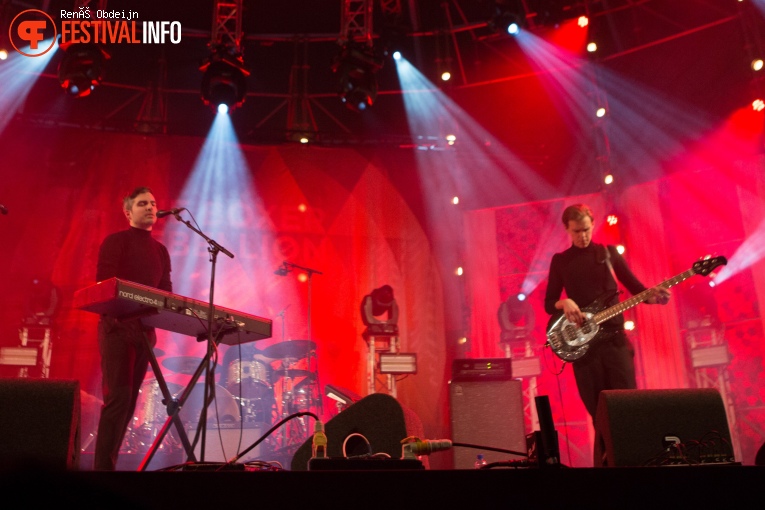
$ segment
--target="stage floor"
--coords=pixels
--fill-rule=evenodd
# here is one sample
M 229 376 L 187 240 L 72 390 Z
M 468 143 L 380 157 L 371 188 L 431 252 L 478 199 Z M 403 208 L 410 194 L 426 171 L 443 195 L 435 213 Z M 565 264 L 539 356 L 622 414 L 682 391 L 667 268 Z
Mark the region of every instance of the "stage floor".
M 759 508 L 762 503 L 761 487 L 765 476 L 765 466 L 704 465 L 630 468 L 503 468 L 484 470 L 363 470 L 341 471 L 251 471 L 236 470 L 219 472 L 197 470 L 167 471 L 121 471 L 109 473 L 89 471 L 52 471 L 33 466 L 17 466 L 0 472 L 0 487 L 7 498 L 37 507 L 48 505 L 57 508 L 125 508 L 156 509 L 181 508 L 254 508 L 275 505 L 288 508 L 311 507 L 405 508 L 442 506 L 446 508 L 462 507 L 507 508 L 520 505 L 524 508 L 691 508 L 696 505 L 702 508 Z

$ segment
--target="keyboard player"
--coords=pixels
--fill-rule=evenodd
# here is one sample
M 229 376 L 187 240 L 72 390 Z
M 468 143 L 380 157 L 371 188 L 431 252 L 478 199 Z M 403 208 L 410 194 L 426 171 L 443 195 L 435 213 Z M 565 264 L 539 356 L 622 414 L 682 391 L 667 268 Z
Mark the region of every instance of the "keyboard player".
M 129 423 L 134 413 L 140 389 L 149 366 L 150 354 L 146 348 L 144 332 L 148 338 L 152 347 L 157 343 L 154 328 L 144 327 L 139 320 L 121 321 L 102 315 L 98 325 L 98 340 L 101 359 L 103 403 L 99 420 L 94 458 L 94 470 L 115 471 L 120 448 Z M 149 187 L 138 187 L 123 199 L 122 212 L 129 225 L 127 229 L 108 235 L 102 242 L 99 251 L 96 273 L 96 282 L 115 277 L 172 292 L 171 263 L 168 250 L 162 243 L 152 237 L 152 229 L 157 219 L 157 202 Z

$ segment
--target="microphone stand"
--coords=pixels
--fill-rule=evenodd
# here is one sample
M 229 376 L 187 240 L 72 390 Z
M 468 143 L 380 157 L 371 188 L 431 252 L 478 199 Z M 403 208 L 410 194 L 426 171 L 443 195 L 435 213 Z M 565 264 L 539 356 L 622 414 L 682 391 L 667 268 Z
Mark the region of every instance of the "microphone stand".
M 283 263 L 283 267 L 288 271 L 294 269 L 298 269 L 306 272 L 308 279 L 308 295 L 307 318 L 307 340 L 309 341 L 309 345 L 312 340 L 311 329 L 311 317 L 312 295 L 312 278 L 314 274 L 324 274 L 317 270 L 292 263 L 285 260 Z M 317 362 L 316 383 L 319 390 L 321 389 L 318 372 L 318 364 Z M 323 403 L 321 398 L 319 398 L 319 408 L 323 413 Z M 309 370 L 310 368 L 310 359 L 309 361 Z M 321 391 L 319 391 L 319 395 L 321 396 Z
M 211 370 L 209 360 L 214 352 L 213 348 L 214 338 L 213 332 L 214 312 L 214 296 L 215 270 L 218 252 L 222 252 L 231 258 L 235 258 L 232 253 L 197 229 L 188 221 L 181 218 L 178 211 L 172 212 L 177 220 L 205 239 L 209 243 L 208 251 L 212 262 L 207 319 L 207 333 L 206 338 L 197 337 L 198 342 L 207 339 L 207 352 L 194 374 L 189 384 L 178 399 L 170 396 L 155 357 L 152 355 L 150 361 L 161 387 L 166 405 L 168 418 L 156 437 L 148 452 L 139 466 L 138 471 L 144 471 L 161 443 L 165 437 L 171 423 L 175 424 L 189 459 L 196 460 L 192 446 L 189 442 L 178 414 L 194 387 L 202 372 L 205 372 L 204 394 L 199 426 L 197 433 L 202 433 L 202 442 L 200 448 L 200 461 L 204 461 L 204 456 L 206 436 L 207 407 L 209 403 L 209 387 L 214 375 Z M 151 353 L 148 338 L 144 335 L 148 349 Z M 222 326 L 219 333 L 224 333 Z
M 210 255 L 211 269 L 207 324 L 207 354 L 205 358 L 207 361 L 205 371 L 205 379 L 203 403 L 199 424 L 199 433 L 201 433 L 200 461 L 204 463 L 204 458 L 206 438 L 207 408 L 209 404 L 210 387 L 215 378 L 210 368 L 209 360 L 214 351 L 213 346 L 214 300 L 215 273 L 218 253 L 221 252 L 233 259 L 234 255 L 228 250 L 193 226 L 189 220 L 183 220 L 178 213 L 174 213 L 176 220 L 182 223 L 207 241 Z M 203 341 L 199 337 L 197 341 Z

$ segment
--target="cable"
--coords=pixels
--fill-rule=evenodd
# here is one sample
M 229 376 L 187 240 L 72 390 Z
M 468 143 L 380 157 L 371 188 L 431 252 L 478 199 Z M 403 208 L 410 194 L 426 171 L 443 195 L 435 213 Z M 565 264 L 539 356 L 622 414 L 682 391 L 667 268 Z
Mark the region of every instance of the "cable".
M 451 447 L 463 447 L 476 449 L 493 451 L 497 452 L 504 453 L 521 456 L 528 459 L 528 453 L 505 449 L 481 445 L 466 443 L 453 442 Z
M 343 457 L 348 458 L 346 447 L 350 439 L 354 437 L 358 437 L 362 438 L 367 447 L 368 451 L 366 455 L 361 456 L 371 455 L 373 454 L 371 445 L 367 438 L 363 435 L 359 433 L 352 433 L 347 436 L 344 440 L 342 446 L 342 453 Z
M 559 401 L 561 405 L 561 414 L 563 422 L 563 426 L 565 431 L 566 445 L 567 455 L 568 453 L 569 464 L 571 461 L 571 453 L 570 444 L 571 442 L 568 434 L 569 430 L 567 425 L 567 421 L 565 409 L 560 381 L 560 378 L 556 376 L 556 380 L 558 393 L 559 397 Z
M 233 464 L 253 449 L 273 433 L 277 429 L 285 423 L 292 419 L 304 416 L 310 416 L 318 421 L 319 417 L 314 413 L 305 411 L 307 412 L 300 412 L 294 413 L 282 419 L 274 425 L 256 441 L 243 451 L 231 459 L 221 466 L 220 470 L 224 469 L 227 466 Z

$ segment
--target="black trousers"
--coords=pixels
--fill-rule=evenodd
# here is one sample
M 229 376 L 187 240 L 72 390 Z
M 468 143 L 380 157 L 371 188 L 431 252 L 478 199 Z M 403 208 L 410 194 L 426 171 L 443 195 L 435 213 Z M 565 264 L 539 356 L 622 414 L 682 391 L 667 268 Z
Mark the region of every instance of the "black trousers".
M 120 449 L 127 429 L 134 414 L 139 393 L 149 365 L 150 354 L 146 344 L 146 334 L 152 349 L 156 344 L 156 335 L 153 328 L 145 328 L 139 321 L 119 322 L 103 316 L 98 325 L 98 339 L 101 358 L 103 403 L 98 426 L 94 456 L 94 470 L 115 471 Z
M 596 338 L 589 350 L 583 357 L 573 363 L 574 374 L 580 397 L 592 419 L 594 425 L 599 396 L 601 391 L 615 389 L 635 389 L 637 385 L 634 362 L 634 349 L 626 334 L 622 331 L 617 331 L 609 334 L 601 342 Z

